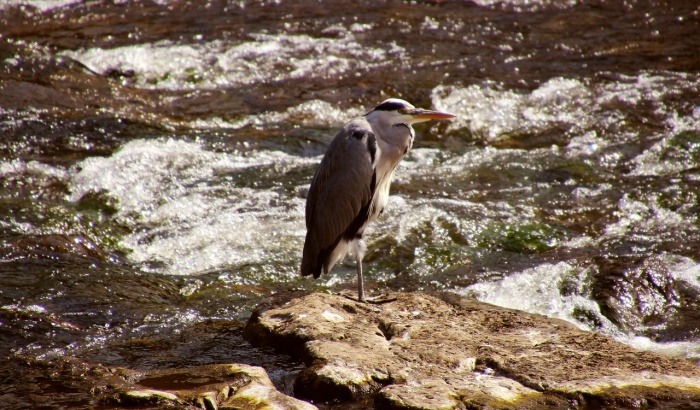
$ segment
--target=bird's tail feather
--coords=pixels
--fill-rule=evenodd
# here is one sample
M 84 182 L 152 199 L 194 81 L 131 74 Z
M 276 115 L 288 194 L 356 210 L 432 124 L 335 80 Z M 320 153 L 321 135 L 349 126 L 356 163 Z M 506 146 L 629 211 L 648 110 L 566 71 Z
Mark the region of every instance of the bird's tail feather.
M 303 250 L 300 272 L 302 276 L 307 276 L 312 275 L 316 278 L 320 277 L 326 259 L 321 255 L 322 253 L 316 241 L 311 238 L 307 235 Z

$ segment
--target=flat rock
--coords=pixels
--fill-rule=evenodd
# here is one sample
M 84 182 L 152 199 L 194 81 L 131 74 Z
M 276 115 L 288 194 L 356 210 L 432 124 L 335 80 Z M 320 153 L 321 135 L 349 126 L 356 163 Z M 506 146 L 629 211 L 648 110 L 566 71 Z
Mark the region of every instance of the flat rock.
M 311 404 L 286 395 L 278 391 L 262 368 L 240 364 L 218 364 L 185 368 L 140 372 L 120 369 L 129 382 L 122 385 L 119 392 L 104 401 L 112 406 L 184 408 L 247 410 L 252 409 L 284 409 L 307 410 L 318 409 Z
M 633 407 L 700 408 L 700 368 L 689 361 L 636 350 L 606 336 L 581 330 L 566 322 L 534 314 L 502 308 L 452 295 L 433 296 L 419 293 L 400 293 L 389 295 L 393 301 L 381 304 L 360 303 L 344 296 L 315 293 L 297 297 L 281 296 L 258 307 L 246 325 L 245 334 L 254 344 L 269 345 L 303 360 L 308 366 L 298 375 L 294 389 L 294 396 L 317 402 L 351 401 L 372 395 L 375 408 L 390 409 L 535 408 Z

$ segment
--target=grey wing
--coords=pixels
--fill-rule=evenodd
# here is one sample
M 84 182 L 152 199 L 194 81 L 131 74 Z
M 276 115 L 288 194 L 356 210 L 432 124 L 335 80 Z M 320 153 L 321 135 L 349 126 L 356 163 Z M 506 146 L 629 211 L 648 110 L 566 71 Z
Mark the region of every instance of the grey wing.
M 374 170 L 374 162 L 376 151 L 376 138 L 365 120 L 356 120 L 345 126 L 334 139 L 324 157 L 311 184 L 306 203 L 306 219 L 307 233 L 302 258 L 301 271 L 302 275 L 313 275 L 318 278 L 322 272 L 328 272 L 329 258 L 341 239 L 349 240 L 355 237 L 367 220 L 376 185 L 376 176 Z

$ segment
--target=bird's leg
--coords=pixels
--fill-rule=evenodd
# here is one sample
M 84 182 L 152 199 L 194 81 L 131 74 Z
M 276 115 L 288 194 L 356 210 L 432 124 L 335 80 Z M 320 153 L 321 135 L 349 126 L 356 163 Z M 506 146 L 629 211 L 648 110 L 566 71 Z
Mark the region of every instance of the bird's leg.
M 357 274 L 358 286 L 358 300 L 361 302 L 365 302 L 362 262 L 365 253 L 367 249 L 365 244 L 360 235 L 358 235 L 353 242 L 353 251 L 356 261 Z
M 365 301 L 364 296 L 363 272 L 362 269 L 362 259 L 361 255 L 356 258 L 358 286 L 358 299 L 361 303 Z

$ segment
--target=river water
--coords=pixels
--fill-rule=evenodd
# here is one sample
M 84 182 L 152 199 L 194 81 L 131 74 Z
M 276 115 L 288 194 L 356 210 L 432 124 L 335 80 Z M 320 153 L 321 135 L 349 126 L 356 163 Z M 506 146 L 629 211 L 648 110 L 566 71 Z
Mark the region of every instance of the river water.
M 91 406 L 90 397 L 63 359 L 140 369 L 151 369 L 234 361 L 264 366 L 283 390 L 300 365 L 288 358 L 249 346 L 240 332 L 254 305 L 281 291 L 296 290 L 335 292 L 356 287 L 351 263 L 316 281 L 297 275 L 305 232 L 303 216 L 306 189 L 328 143 L 342 123 L 389 97 L 403 97 L 418 106 L 449 111 L 460 117 L 451 123 L 420 124 L 415 147 L 399 166 L 386 213 L 367 232 L 366 285 L 373 293 L 388 290 L 455 292 L 495 304 L 560 318 L 642 348 L 700 361 L 700 8 L 692 1 L 597 2 L 530 0 L 427 1 L 423 2 L 150 1 L 6 0 L 0 8 L 0 349 L 4 360 L 0 395 L 10 407 Z M 71 382 L 54 374 L 72 373 Z

